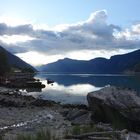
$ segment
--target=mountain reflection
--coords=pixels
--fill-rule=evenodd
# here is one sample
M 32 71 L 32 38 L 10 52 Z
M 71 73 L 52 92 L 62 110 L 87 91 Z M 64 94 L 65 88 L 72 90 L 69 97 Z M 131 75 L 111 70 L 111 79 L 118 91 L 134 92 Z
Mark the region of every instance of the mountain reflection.
M 49 74 L 41 74 L 43 75 L 39 75 L 39 77 L 44 79 L 44 76 L 46 79 L 46 77 L 53 80 L 60 85 L 68 86 L 80 84 L 88 84 L 92 85 L 96 87 L 103 87 L 107 85 L 111 85 L 116 86 L 130 88 L 134 89 L 138 91 L 140 91 L 140 78 L 139 76 L 127 75 L 102 75 L 86 74 L 81 74 L 69 75 Z
M 91 92 L 92 91 L 99 90 L 99 89 L 108 85 L 112 85 L 116 86 L 123 87 L 131 88 L 140 92 L 140 79 L 138 76 L 116 75 L 97 75 L 87 74 L 81 75 L 83 74 L 74 75 L 70 75 L 44 74 L 40 74 L 36 76 L 38 77 L 36 78 L 40 78 L 43 84 L 47 85 L 46 86 L 40 93 L 35 92 L 29 93 L 32 95 L 37 97 L 39 96 L 40 98 L 52 100 L 63 103 L 76 103 L 80 104 L 82 103 L 86 104 L 87 102 L 86 97 L 87 93 Z M 54 81 L 53 85 L 49 84 L 47 84 L 47 82 L 46 78 L 48 78 Z

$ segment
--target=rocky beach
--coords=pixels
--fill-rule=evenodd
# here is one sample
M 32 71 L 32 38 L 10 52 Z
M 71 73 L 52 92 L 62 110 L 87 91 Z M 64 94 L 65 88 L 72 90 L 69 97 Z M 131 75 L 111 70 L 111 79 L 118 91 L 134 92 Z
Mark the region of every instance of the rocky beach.
M 3 87 L 0 87 L 0 134 L 3 140 L 12 140 L 16 139 L 20 135 L 24 135 L 33 134 L 37 133 L 40 129 L 49 129 L 54 135 L 60 139 L 87 139 L 87 137 L 78 137 L 71 134 L 73 127 L 77 126 L 84 127 L 93 125 L 97 129 L 88 132 L 101 132 L 110 133 L 111 131 L 111 137 L 113 132 L 119 132 L 121 140 L 139 140 L 140 138 L 138 134 L 125 129 L 130 129 L 125 127 L 119 129 L 115 128 L 111 125 L 111 120 L 106 121 L 106 117 L 110 120 L 106 113 L 108 113 L 105 109 L 107 109 L 106 104 L 109 108 L 110 104 L 112 109 L 114 106 L 116 110 L 117 107 L 119 111 L 121 107 L 129 107 L 131 114 L 131 119 L 133 121 L 136 117 L 139 112 L 138 110 L 139 102 L 139 97 L 130 94 L 126 94 L 129 90 L 124 93 L 124 89 L 120 89 L 113 87 L 107 87 L 98 91 L 88 94 L 87 97 L 89 103 L 89 107 L 84 105 L 62 105 L 58 103 L 51 101 L 47 100 L 37 99 L 31 96 L 21 94 L 23 93 L 17 90 Z M 133 104 L 129 104 L 129 99 L 133 98 L 132 103 Z M 112 98 L 112 94 L 116 94 L 116 99 Z M 121 112 L 122 115 L 129 119 L 126 114 Z M 98 106 L 102 107 L 102 110 L 97 110 Z M 101 113 L 104 119 L 101 119 L 100 113 Z M 139 124 L 139 120 L 135 120 L 138 124 Z M 113 136 L 113 140 L 118 139 Z M 109 110 L 110 115 L 113 112 Z M 135 111 L 134 104 L 137 112 L 133 112 Z M 134 110 L 130 109 L 131 105 Z M 122 99 L 119 103 L 118 99 Z M 68 137 L 64 137 L 67 133 Z M 125 95 L 126 96 L 122 98 L 120 97 Z M 124 102 L 123 99 L 127 101 L 128 102 Z M 98 120 L 96 119 L 98 114 Z M 102 133 L 100 134 L 102 137 Z M 135 127 L 138 128 L 138 126 Z M 107 101 L 106 99 L 107 96 Z M 128 112 L 127 113 L 129 116 Z
M 45 101 L 38 99 L 36 99 L 30 96 L 24 95 L 23 97 L 20 92 L 13 90 L 1 87 L 0 90 L 0 127 L 1 135 L 2 135 L 7 139 L 11 139 L 16 137 L 17 135 L 25 133 L 34 133 L 39 129 L 43 127 L 48 127 L 53 129 L 53 131 L 57 130 L 56 131 L 55 133 L 60 135 L 63 134 L 67 127 L 71 126 L 70 122 L 65 120 L 64 119 L 62 115 L 61 116 L 60 111 L 62 111 L 61 107 L 57 104 L 51 101 Z M 61 128 L 61 129 L 58 128 L 62 127 Z

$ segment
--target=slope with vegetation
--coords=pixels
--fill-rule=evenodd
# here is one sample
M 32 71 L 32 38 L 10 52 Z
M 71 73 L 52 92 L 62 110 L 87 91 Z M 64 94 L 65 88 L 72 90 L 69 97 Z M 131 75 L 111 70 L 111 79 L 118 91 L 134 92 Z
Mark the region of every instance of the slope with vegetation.
M 23 72 L 34 72 L 36 71 L 35 68 L 34 68 L 30 65 L 25 62 L 16 56 L 12 54 L 6 50 L 2 47 L 0 45 L 0 75 L 3 75 L 5 73 L 17 70 L 21 70 Z

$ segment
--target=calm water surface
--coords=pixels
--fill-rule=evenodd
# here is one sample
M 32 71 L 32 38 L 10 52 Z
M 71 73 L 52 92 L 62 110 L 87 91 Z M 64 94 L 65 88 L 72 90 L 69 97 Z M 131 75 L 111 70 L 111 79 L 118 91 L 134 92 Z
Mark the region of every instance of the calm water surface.
M 28 90 L 29 94 L 34 96 L 37 97 L 49 100 L 52 100 L 63 103 L 85 104 L 87 103 L 86 96 L 88 92 L 95 91 L 100 89 L 106 86 L 111 85 L 130 88 L 137 90 L 140 94 L 140 76 L 128 75 L 105 75 L 85 74 L 50 74 L 41 73 L 36 75 L 36 77 L 40 79 L 46 86 L 45 88 L 41 90 L 39 89 L 32 89 Z M 52 86 L 50 83 L 48 86 L 46 78 L 48 78 L 54 81 L 55 81 Z

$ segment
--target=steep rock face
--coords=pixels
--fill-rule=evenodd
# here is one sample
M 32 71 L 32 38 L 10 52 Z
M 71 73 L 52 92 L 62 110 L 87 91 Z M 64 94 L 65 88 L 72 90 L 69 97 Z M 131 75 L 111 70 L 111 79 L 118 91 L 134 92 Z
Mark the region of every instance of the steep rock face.
M 134 131 L 140 132 L 140 97 L 137 96 L 135 91 L 128 89 L 119 88 L 115 87 L 111 86 L 113 87 L 106 87 L 98 91 L 88 93 L 87 98 L 89 106 L 89 107 L 92 111 L 92 119 L 94 119 L 96 121 L 108 122 L 112 122 L 116 127 L 126 128 L 130 129 Z

